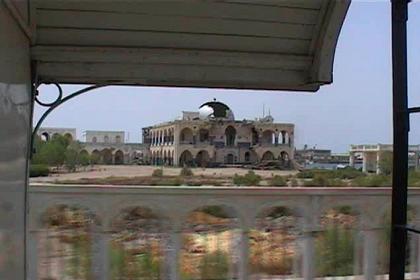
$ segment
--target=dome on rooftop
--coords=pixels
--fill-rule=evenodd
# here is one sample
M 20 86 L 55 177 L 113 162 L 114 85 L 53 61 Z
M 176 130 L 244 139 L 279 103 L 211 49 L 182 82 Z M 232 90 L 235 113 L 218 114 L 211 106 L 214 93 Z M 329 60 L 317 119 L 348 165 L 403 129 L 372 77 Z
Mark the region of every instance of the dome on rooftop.
M 199 114 L 202 119 L 214 117 L 212 118 L 223 118 L 231 120 L 235 120 L 234 119 L 233 111 L 225 104 L 214 99 L 213 101 L 207 102 L 203 104 L 199 107 Z

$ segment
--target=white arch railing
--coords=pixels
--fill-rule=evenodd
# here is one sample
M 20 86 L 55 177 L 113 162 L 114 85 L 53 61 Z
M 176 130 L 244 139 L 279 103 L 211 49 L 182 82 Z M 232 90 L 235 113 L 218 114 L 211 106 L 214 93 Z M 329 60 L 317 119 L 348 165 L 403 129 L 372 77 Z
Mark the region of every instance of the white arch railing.
M 92 235 L 92 272 L 95 279 L 110 279 L 108 248 L 112 233 L 112 220 L 125 209 L 132 207 L 142 207 L 150 209 L 160 217 L 164 217 L 168 225 L 167 230 L 169 249 L 165 250 L 165 259 L 168 264 L 168 275 L 166 279 L 180 279 L 178 263 L 181 246 L 182 227 L 191 212 L 204 206 L 225 206 L 233 210 L 236 216 L 240 234 L 238 254 L 238 274 L 236 279 L 250 279 L 249 262 L 249 232 L 256 227 L 256 217 L 267 209 L 275 207 L 287 207 L 299 221 L 299 245 L 302 249 L 301 266 L 297 268 L 296 277 L 312 280 L 315 276 L 315 234 L 321 231 L 320 218 L 326 210 L 340 206 L 349 206 L 360 214 L 357 229 L 361 242 L 362 260 L 357 260 L 362 264 L 358 276 L 364 279 L 375 279 L 378 265 L 378 246 L 379 230 L 383 228 L 383 218 L 390 205 L 390 189 L 382 188 L 246 188 L 196 187 L 137 187 L 32 185 L 29 190 L 29 237 L 28 241 L 29 279 L 37 279 L 40 248 L 39 235 L 44 229 L 41 218 L 47 209 L 59 205 L 77 206 L 88 210 L 96 216 L 99 222 Z M 420 268 L 420 245 L 416 236 L 411 243 L 413 268 L 411 272 L 418 272 Z M 420 213 L 420 189 L 411 189 L 408 202 L 416 216 Z

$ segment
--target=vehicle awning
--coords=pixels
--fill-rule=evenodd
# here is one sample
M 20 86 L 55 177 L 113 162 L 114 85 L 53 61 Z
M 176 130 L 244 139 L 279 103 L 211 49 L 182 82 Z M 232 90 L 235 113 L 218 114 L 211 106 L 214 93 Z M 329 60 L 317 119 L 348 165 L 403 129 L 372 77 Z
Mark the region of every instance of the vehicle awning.
M 351 0 L 263 0 L 175 1 L 93 0 L 73 1 L 31 0 L 30 5 L 33 37 L 32 56 L 39 80 L 45 82 L 88 84 L 106 83 L 111 84 L 232 88 L 317 91 L 321 85 L 332 83 L 335 46 Z

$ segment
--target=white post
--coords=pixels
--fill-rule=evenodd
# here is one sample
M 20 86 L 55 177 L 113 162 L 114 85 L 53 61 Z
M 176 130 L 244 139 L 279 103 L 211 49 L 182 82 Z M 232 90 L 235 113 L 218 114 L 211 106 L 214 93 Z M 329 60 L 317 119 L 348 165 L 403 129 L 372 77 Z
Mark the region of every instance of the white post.
M 249 231 L 244 229 L 241 233 L 240 247 L 239 272 L 239 279 L 244 280 L 248 280 L 249 274 L 248 270 L 249 264 Z
M 382 173 L 382 170 L 380 168 L 381 155 L 380 151 L 377 152 L 376 161 L 376 174 L 378 174 L 378 175 Z
M 354 167 L 355 166 L 355 162 L 354 162 L 355 160 L 354 155 L 351 151 L 349 155 L 349 163 L 350 167 Z
M 109 243 L 110 239 L 109 237 L 109 233 L 104 230 L 100 227 L 97 227 L 92 233 L 93 240 L 92 245 L 92 274 L 94 275 L 94 279 L 102 280 L 106 280 L 111 279 L 109 273 L 110 273 L 109 269 L 110 265 L 109 256 Z
M 302 239 L 303 257 L 303 279 L 308 280 L 313 279 L 315 274 L 314 267 L 315 252 L 314 241 L 314 235 L 312 231 L 306 231 L 304 232 L 303 233 Z
M 375 229 L 367 229 L 362 231 L 364 240 L 363 257 L 363 265 L 364 279 L 369 280 L 374 280 L 376 275 L 377 267 L 377 252 L 378 248 L 377 239 L 377 234 Z

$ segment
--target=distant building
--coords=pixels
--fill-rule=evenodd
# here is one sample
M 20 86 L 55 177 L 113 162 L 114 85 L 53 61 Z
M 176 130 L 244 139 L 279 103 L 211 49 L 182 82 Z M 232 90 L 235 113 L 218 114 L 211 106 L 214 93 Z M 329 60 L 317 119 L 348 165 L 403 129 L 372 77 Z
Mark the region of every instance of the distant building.
M 295 160 L 300 164 L 302 164 L 314 162 L 326 162 L 330 161 L 331 157 L 331 150 L 325 149 L 309 148 L 305 145 L 304 149 L 296 150 L 295 153 Z
M 354 166 L 356 159 L 361 159 L 363 164 L 362 167 L 363 172 L 381 174 L 380 164 L 379 164 L 383 156 L 387 152 L 393 152 L 393 145 L 387 144 L 377 144 L 369 145 L 363 144 L 361 145 L 351 145 L 350 148 L 349 165 Z M 420 145 L 410 145 L 408 157 L 409 157 L 409 167 L 417 169 L 419 168 Z
M 294 124 L 286 123 L 275 123 L 271 116 L 267 116 L 254 120 L 235 120 L 233 112 L 226 104 L 215 101 L 202 104 L 197 112 L 182 112 L 182 119 L 167 122 L 143 128 L 142 133 L 142 143 L 125 143 L 125 131 L 109 131 L 89 130 L 84 132 L 83 150 L 81 152 L 96 156 L 101 164 L 146 164 L 176 166 L 192 166 L 209 167 L 223 165 L 230 165 L 253 164 L 272 161 L 278 166 L 286 168 L 291 168 L 294 157 Z M 45 135 L 45 140 L 49 140 L 54 133 L 69 136 L 76 140 L 76 129 L 42 128 L 38 131 L 39 135 Z
M 76 132 L 76 128 L 56 128 L 46 127 L 43 127 L 39 128 L 37 133 L 43 140 L 47 141 L 51 139 L 56 135 L 61 135 L 73 140 L 77 138 Z
M 255 120 L 235 120 L 233 112 L 226 104 L 217 101 L 213 101 L 202 104 L 197 112 L 183 112 L 182 119 L 167 122 L 143 128 L 143 143 L 149 145 L 149 152 L 151 164 L 159 165 L 190 166 L 210 166 L 242 164 L 253 164 L 265 161 L 275 161 L 286 167 L 290 167 L 294 156 L 294 124 L 282 123 L 275 123 L 272 117 L 268 116 Z
M 93 156 L 100 164 L 131 164 L 135 163 L 140 164 L 144 164 L 148 163 L 148 146 L 140 143 L 125 143 L 125 133 L 122 131 L 107 131 L 89 130 L 84 133 L 85 141 L 81 142 L 83 148 L 79 153 L 86 153 Z M 76 139 L 76 128 L 40 128 L 37 133 L 43 140 L 48 141 L 55 135 L 61 135 L 74 140 Z

